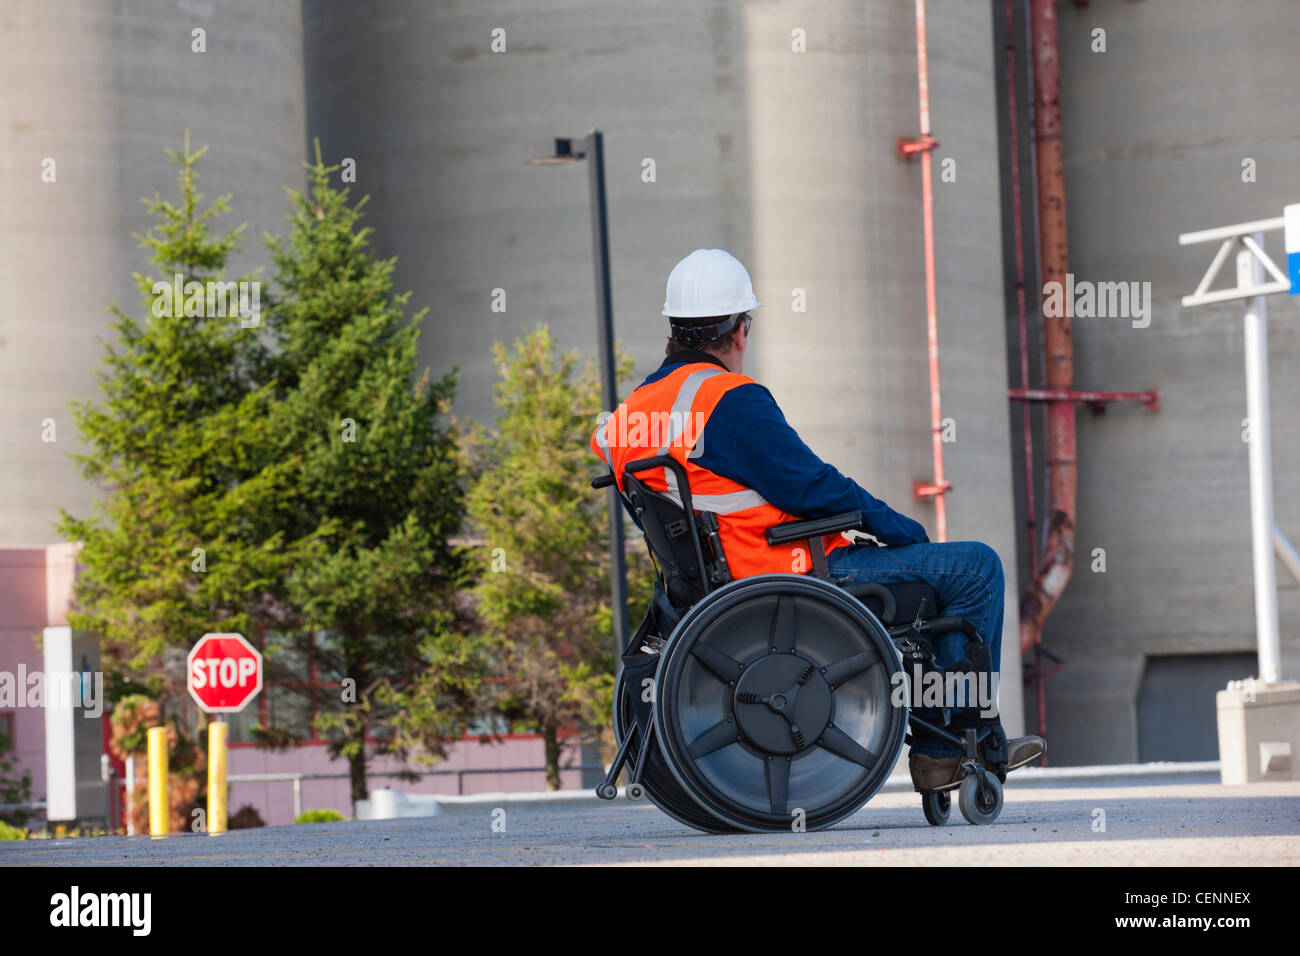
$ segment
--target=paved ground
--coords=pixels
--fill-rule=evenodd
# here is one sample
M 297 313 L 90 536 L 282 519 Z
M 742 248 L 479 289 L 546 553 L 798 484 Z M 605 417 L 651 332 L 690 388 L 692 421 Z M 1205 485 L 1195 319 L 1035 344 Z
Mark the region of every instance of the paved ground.
M 129 866 L 188 865 L 225 866 L 270 865 L 569 865 L 574 864 L 743 865 L 1145 865 L 1149 866 L 1300 865 L 1300 782 L 1228 787 L 1214 783 L 1165 781 L 1158 784 L 1071 783 L 1051 786 L 1008 786 L 1004 811 L 994 826 L 976 827 L 965 824 L 954 805 L 951 825 L 935 829 L 926 824 L 914 793 L 879 793 L 863 811 L 827 832 L 713 836 L 689 830 L 650 806 L 627 802 L 503 806 L 505 832 L 493 831 L 493 806 L 460 807 L 436 817 L 262 828 L 216 836 L 185 834 L 165 838 L 121 837 L 0 843 L 0 867 L 78 864 Z M 1104 811 L 1105 831 L 1094 830 L 1098 810 Z

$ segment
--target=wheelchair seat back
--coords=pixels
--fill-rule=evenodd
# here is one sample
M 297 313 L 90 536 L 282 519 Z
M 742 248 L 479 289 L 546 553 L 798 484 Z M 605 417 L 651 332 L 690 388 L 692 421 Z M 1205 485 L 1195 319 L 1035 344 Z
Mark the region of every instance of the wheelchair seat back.
M 642 525 L 647 544 L 659 568 L 670 603 L 677 608 L 689 607 L 704 597 L 708 591 L 694 522 L 688 519 L 683 508 L 665 494 L 652 490 L 633 474 L 624 474 L 625 495 Z

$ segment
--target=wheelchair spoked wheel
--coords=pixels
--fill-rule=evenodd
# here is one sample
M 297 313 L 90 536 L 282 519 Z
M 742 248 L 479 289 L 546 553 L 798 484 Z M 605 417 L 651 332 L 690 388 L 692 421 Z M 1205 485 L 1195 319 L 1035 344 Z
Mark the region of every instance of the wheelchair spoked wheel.
M 670 768 L 684 791 L 714 817 L 747 832 L 826 828 L 860 809 L 885 783 L 901 752 L 908 719 L 907 707 L 892 704 L 892 679 L 902 665 L 886 629 L 862 603 L 826 581 L 801 575 L 773 574 L 745 578 L 722 587 L 696 604 L 676 627 L 657 670 L 656 732 Z
M 934 826 L 943 826 L 948 822 L 951 809 L 951 801 L 949 791 L 927 791 L 922 794 L 922 803 L 924 815 L 928 823 Z
M 704 811 L 683 791 L 667 765 L 659 748 L 655 747 L 648 758 L 640 793 L 629 795 L 630 799 L 640 799 L 647 795 L 653 804 L 665 813 L 682 824 L 707 833 L 734 833 L 737 829 L 721 822 Z M 616 738 L 620 743 L 636 722 L 631 700 L 627 695 L 623 671 L 621 668 L 615 684 L 613 721 Z M 640 750 L 640 740 L 630 746 L 626 767 L 629 774 L 636 765 Z

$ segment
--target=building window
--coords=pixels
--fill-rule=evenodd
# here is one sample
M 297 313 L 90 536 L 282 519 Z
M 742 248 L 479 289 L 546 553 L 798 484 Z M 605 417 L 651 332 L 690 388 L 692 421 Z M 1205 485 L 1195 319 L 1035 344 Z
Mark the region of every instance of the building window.
M 262 693 L 242 712 L 230 718 L 230 739 L 239 743 L 257 740 L 254 727 L 264 728 L 271 738 L 302 743 L 322 743 L 342 736 L 338 731 L 329 730 L 322 734 L 316 726 L 316 716 L 337 710 L 331 706 L 340 703 L 343 674 L 338 639 L 327 630 L 311 631 L 300 637 L 269 632 L 260 635 L 255 642 L 263 654 L 264 680 Z M 376 727 L 371 739 L 382 739 L 382 728 Z

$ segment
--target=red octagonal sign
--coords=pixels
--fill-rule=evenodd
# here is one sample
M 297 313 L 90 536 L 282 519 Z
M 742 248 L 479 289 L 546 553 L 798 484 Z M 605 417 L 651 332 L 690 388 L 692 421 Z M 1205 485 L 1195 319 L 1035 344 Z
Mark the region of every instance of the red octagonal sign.
M 188 655 L 187 666 L 189 691 L 197 703 L 207 712 L 242 710 L 262 689 L 262 656 L 240 633 L 207 633 L 199 640 Z

